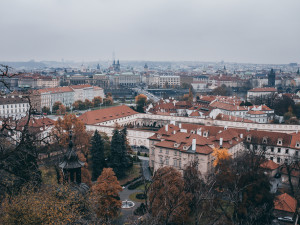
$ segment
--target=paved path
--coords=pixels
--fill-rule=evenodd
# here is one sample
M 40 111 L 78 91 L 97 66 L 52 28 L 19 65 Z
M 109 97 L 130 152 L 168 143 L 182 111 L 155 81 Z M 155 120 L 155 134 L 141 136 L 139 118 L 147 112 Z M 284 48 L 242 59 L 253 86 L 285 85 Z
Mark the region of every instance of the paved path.
M 142 162 L 142 171 L 145 178 L 145 180 L 146 180 L 150 181 L 151 179 L 151 174 L 149 166 L 149 157 L 148 160 L 142 160 L 141 158 Z
M 123 225 L 125 221 L 126 221 L 128 217 L 134 216 L 134 210 L 142 203 L 138 202 L 134 202 L 135 204 L 135 206 L 129 209 L 121 209 L 122 216 L 118 219 L 117 223 L 121 225 L 121 224 Z M 127 185 L 124 190 L 120 192 L 120 197 L 121 201 L 130 200 L 129 197 L 132 193 L 139 192 L 143 192 L 140 190 L 136 190 L 138 189 L 133 190 L 129 190 L 128 187 L 130 185 Z M 137 218 L 140 216 L 136 216 Z

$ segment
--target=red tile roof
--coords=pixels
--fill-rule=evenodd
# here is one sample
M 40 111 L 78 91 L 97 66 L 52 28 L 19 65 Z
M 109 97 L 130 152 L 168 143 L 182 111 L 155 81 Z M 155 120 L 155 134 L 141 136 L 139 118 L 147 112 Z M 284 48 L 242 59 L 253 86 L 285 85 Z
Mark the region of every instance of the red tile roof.
M 297 200 L 286 193 L 285 193 L 276 197 L 274 201 L 274 209 L 277 210 L 288 212 L 295 213 L 296 211 L 297 204 Z
M 261 111 L 257 110 L 259 111 L 254 111 L 250 110 L 252 111 L 248 111 L 247 114 L 256 115 L 260 115 L 267 114 L 265 112 Z
M 71 88 L 76 89 L 80 89 L 89 87 L 93 87 L 89 84 L 82 84 L 80 85 L 74 85 L 70 86 Z
M 80 116 L 79 117 L 80 120 L 86 124 L 92 125 L 107 121 L 118 119 L 124 117 L 133 115 L 138 113 L 129 107 L 125 105 L 121 105 L 121 106 L 112 107 L 104 109 L 95 110 L 86 112 Z
M 254 88 L 248 91 L 249 92 L 277 92 L 277 89 L 275 88 L 265 87 L 267 88 Z
M 229 111 L 248 111 L 248 108 L 244 106 L 239 106 L 239 104 L 234 104 L 236 105 L 221 102 L 217 101 L 210 103 L 211 108 L 212 107 L 222 109 Z
M 71 87 L 67 86 L 63 87 L 61 87 L 49 88 L 39 89 L 38 92 L 41 93 L 49 92 L 54 93 L 58 93 L 69 92 L 73 92 L 73 89 Z
M 280 165 L 274 162 L 272 161 L 274 160 L 268 160 L 260 164 L 260 167 L 265 169 L 274 170 L 278 168 L 279 166 Z
M 249 123 L 253 123 L 253 121 L 251 120 L 245 119 L 240 117 L 232 116 L 227 115 L 223 114 L 220 113 L 216 118 L 216 120 L 230 121 L 241 122 Z

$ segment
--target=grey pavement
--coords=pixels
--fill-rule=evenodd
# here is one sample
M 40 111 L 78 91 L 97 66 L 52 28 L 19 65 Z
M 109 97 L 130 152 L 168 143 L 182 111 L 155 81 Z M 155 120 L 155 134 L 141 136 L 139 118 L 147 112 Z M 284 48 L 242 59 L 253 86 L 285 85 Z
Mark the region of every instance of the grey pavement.
M 129 218 L 133 216 L 134 216 L 134 210 L 139 207 L 141 203 L 139 202 L 134 202 L 135 206 L 129 209 L 121 209 L 122 216 L 117 220 L 117 224 L 124 224 L 125 220 L 126 221 L 128 217 Z M 137 192 L 143 192 L 141 191 L 136 189 L 132 190 L 129 190 L 128 187 L 130 185 L 127 185 L 120 193 L 120 197 L 121 201 L 129 200 L 132 201 L 129 198 L 130 195 Z M 138 217 L 140 216 L 136 216 L 134 217 Z
M 145 179 L 146 180 L 150 181 L 151 179 L 151 174 L 149 166 L 149 157 L 148 160 L 143 160 L 140 158 L 142 161 L 142 169 L 143 175 Z

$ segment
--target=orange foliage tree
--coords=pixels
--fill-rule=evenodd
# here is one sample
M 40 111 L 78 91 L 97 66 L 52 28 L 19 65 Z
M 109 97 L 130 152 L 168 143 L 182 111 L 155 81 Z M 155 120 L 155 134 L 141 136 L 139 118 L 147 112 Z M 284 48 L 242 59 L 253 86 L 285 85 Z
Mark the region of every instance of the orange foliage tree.
M 158 224 L 172 224 L 170 223 L 178 224 L 182 224 L 186 221 L 190 211 L 189 207 L 189 203 L 191 199 L 191 195 L 185 192 L 184 181 L 183 177 L 179 171 L 172 167 L 163 167 L 157 170 L 153 178 L 153 182 L 149 188 L 148 202 L 149 211 L 157 220 Z
M 71 114 L 66 114 L 63 118 L 63 119 L 60 118 L 55 122 L 54 127 L 52 132 L 54 137 L 59 145 L 61 147 L 66 150 L 68 148 L 69 138 L 69 132 L 72 131 L 73 135 L 73 142 L 75 150 L 78 151 L 79 158 L 83 161 L 87 161 L 89 152 L 90 144 L 90 140 L 91 136 L 86 130 L 83 122 L 80 121 L 75 115 Z M 84 157 L 81 156 L 82 153 Z
M 59 107 L 57 111 L 56 112 L 57 115 L 64 115 L 66 112 L 66 107 L 63 105 L 59 105 Z
M 122 204 L 119 198 L 119 192 L 123 190 L 112 169 L 113 168 L 104 168 L 101 174 L 98 178 L 96 184 L 92 188 L 91 195 L 92 199 L 95 203 L 96 207 L 96 211 L 97 217 L 103 221 L 106 224 L 111 222 L 111 220 L 117 217 Z
M 225 148 L 220 149 L 218 148 L 214 148 L 213 151 L 212 155 L 216 158 L 214 162 L 213 161 L 213 165 L 216 167 L 221 161 L 227 160 L 231 158 L 231 154 L 227 151 L 229 150 Z
M 77 194 L 79 193 L 66 186 L 59 186 L 59 188 L 55 186 L 46 186 L 36 191 L 34 188 L 25 188 L 17 195 L 5 198 L 1 203 L 0 224 L 72 224 L 81 219 L 84 215 L 83 210 L 85 203 L 84 197 Z
M 98 96 L 94 97 L 94 99 L 92 101 L 94 107 L 96 107 L 100 106 L 100 105 L 102 102 L 102 98 L 99 96 Z

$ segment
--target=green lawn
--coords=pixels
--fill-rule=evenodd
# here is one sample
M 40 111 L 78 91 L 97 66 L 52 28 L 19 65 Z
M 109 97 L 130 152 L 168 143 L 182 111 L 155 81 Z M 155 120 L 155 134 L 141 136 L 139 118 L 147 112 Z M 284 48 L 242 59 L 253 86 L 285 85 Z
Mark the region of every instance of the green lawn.
M 138 194 L 144 194 L 141 192 L 134 192 L 136 193 L 132 193 L 129 197 L 130 200 L 137 202 L 145 202 L 145 200 L 143 199 L 137 199 L 136 196 Z
M 129 181 L 140 176 L 141 176 L 141 169 L 139 164 L 134 164 L 132 168 L 131 168 L 127 171 L 126 172 L 126 177 L 122 179 L 119 180 L 121 186 L 122 185 L 123 185 Z

